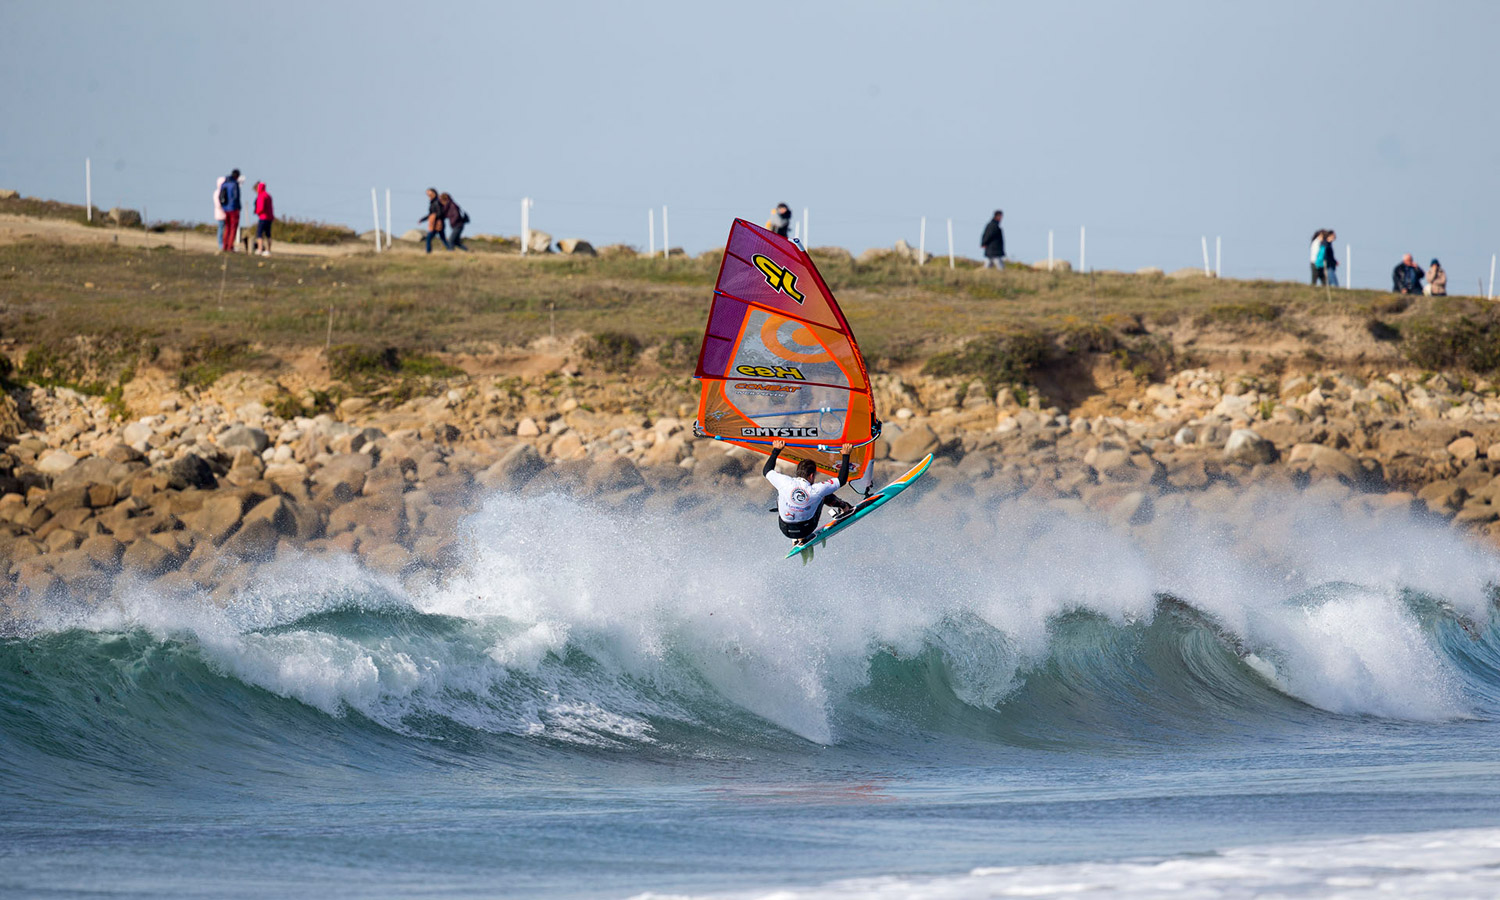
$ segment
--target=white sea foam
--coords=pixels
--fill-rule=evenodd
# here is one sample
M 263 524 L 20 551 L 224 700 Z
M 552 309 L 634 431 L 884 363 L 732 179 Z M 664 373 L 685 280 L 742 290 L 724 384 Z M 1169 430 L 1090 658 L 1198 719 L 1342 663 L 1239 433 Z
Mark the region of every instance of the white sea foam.
M 1022 897 L 1106 897 L 1122 900 L 1169 897 L 1184 900 L 1235 900 L 1270 897 L 1344 898 L 1403 898 L 1409 900 L 1494 897 L 1500 894 L 1500 829 L 1476 829 L 1378 836 L 1247 847 L 1205 855 L 1136 861 L 982 868 L 961 876 L 938 878 L 876 877 L 840 881 L 817 887 L 750 891 L 707 895 L 637 894 L 632 900 L 837 900 L 848 898 L 920 900 L 981 900 Z
M 867 682 L 870 658 L 880 649 L 908 656 L 934 644 L 943 650 L 960 698 L 983 707 L 1002 701 L 1050 651 L 1051 626 L 1058 614 L 1085 610 L 1122 625 L 1153 616 L 1159 594 L 1169 594 L 1209 616 L 1247 655 L 1247 664 L 1279 689 L 1326 711 L 1432 721 L 1469 712 L 1456 674 L 1402 594 L 1427 592 L 1468 616 L 1488 618 L 1490 585 L 1500 581 L 1497 557 L 1442 526 L 1402 517 L 1362 518 L 1310 498 L 1248 492 L 1223 514 L 1164 512 L 1145 532 L 1127 533 L 1088 516 L 1017 503 L 978 507 L 939 493 L 899 506 L 839 539 L 807 567 L 778 559 L 786 544 L 768 520 L 739 508 L 698 523 L 605 511 L 562 497 L 494 496 L 469 523 L 470 559 L 443 587 L 408 592 L 346 559 L 296 561 L 266 570 L 227 607 L 121 580 L 112 599 L 83 614 L 57 614 L 49 627 L 146 628 L 162 636 L 189 636 L 220 671 L 334 715 L 351 709 L 396 728 L 412 714 L 438 715 L 488 730 L 585 740 L 649 738 L 651 717 L 693 718 L 666 697 L 714 696 L 814 742 L 837 742 L 834 712 L 841 699 Z M 458 635 L 348 635 L 301 623 L 312 613 L 351 608 L 431 613 L 463 620 Z M 569 653 L 587 656 L 589 672 L 561 664 Z

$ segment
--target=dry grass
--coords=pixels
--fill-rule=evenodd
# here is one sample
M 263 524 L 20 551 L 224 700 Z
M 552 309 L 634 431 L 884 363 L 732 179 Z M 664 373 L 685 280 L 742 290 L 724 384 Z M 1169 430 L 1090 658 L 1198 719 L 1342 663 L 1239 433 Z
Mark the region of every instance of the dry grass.
M 80 335 L 109 336 L 117 343 L 135 340 L 179 351 L 213 342 L 248 341 L 272 350 L 324 345 L 332 309 L 333 342 L 396 348 L 409 353 L 443 353 L 525 344 L 555 327 L 558 336 L 607 332 L 633 336 L 648 348 L 676 342 L 702 328 L 718 263 L 715 253 L 692 259 L 517 257 L 498 254 L 424 255 L 401 253 L 322 259 L 220 257 L 169 250 L 30 242 L 0 247 L 0 334 L 27 344 L 59 344 Z M 1376 314 L 1392 320 L 1388 294 L 1360 291 L 1325 292 L 1293 283 L 1182 279 L 1107 273 L 1067 274 L 1012 268 L 1003 273 L 971 268 L 949 269 L 944 261 L 921 267 L 893 260 L 867 264 L 826 258 L 822 273 L 837 295 L 873 365 L 917 362 L 975 337 L 1027 330 L 1053 333 L 1082 328 L 1169 330 L 1184 326 L 1296 331 L 1312 316 L 1347 316 L 1362 324 Z

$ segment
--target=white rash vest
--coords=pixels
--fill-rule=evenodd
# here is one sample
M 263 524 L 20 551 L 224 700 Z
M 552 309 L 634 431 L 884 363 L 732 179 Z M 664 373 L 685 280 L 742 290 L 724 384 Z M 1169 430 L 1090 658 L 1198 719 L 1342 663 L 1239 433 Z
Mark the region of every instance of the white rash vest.
M 805 522 L 816 514 L 822 501 L 833 494 L 842 486 L 841 482 L 831 479 L 814 485 L 801 478 L 787 475 L 773 469 L 764 476 L 778 491 L 778 513 L 782 521 L 789 523 Z

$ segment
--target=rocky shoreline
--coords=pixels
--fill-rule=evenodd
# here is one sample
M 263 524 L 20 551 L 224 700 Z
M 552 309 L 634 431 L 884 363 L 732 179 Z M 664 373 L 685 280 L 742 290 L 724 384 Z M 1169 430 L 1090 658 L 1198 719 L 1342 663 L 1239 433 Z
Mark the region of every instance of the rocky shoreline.
M 455 379 L 441 395 L 382 405 L 366 397 L 347 398 L 330 414 L 281 418 L 256 399 L 271 387 L 252 376 L 233 376 L 206 390 L 175 391 L 143 377 L 128 406 L 156 411 L 119 420 L 104 400 L 57 387 L 13 391 L 12 440 L 0 459 L 0 599 L 15 618 L 49 597 L 103 598 L 121 575 L 200 592 L 222 603 L 253 580 L 255 568 L 287 557 L 349 555 L 372 571 L 411 582 L 441 581 L 465 556 L 461 524 L 494 492 L 572 494 L 598 503 L 693 519 L 730 507 L 763 510 L 769 494 L 754 454 L 691 436 L 692 382 L 652 383 L 553 374 L 543 379 Z M 888 418 L 877 452 L 887 473 L 930 452 L 938 455 L 922 490 L 992 503 L 1017 497 L 1134 529 L 1179 509 L 1223 510 L 1251 485 L 1314 493 L 1363 515 L 1394 510 L 1445 520 L 1488 543 L 1500 543 L 1500 403 L 1493 386 L 1439 375 L 1315 373 L 1266 378 L 1197 369 L 1134 390 L 1098 414 L 1066 413 L 1015 387 L 923 377 L 878 376 L 877 402 Z

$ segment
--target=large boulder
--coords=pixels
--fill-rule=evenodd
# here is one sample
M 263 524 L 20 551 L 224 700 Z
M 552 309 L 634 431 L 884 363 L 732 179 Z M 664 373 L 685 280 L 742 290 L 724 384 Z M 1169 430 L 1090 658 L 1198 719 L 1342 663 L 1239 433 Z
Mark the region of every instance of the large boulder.
M 49 449 L 39 456 L 34 467 L 37 471 L 47 475 L 57 475 L 73 467 L 78 461 L 76 457 L 66 451 L 59 449 Z
M 485 487 L 497 490 L 512 491 L 523 487 L 539 474 L 547 465 L 535 448 L 530 443 L 521 443 L 514 446 L 495 463 L 480 474 L 478 480 Z
M 592 245 L 586 240 L 569 238 L 558 241 L 558 247 L 561 253 L 569 255 L 596 256 L 596 252 Z
M 936 451 L 940 443 L 938 436 L 925 422 L 908 426 L 888 444 L 891 458 L 900 462 L 913 462 L 919 460 L 928 454 Z
M 137 211 L 129 209 L 116 207 L 109 210 L 107 215 L 112 224 L 118 227 L 129 228 L 140 228 L 143 223 L 142 215 Z
M 1276 459 L 1276 450 L 1274 445 L 1251 429 L 1235 429 L 1230 434 L 1223 448 L 1223 458 L 1227 461 L 1252 465 L 1270 463 Z
M 269 445 L 269 438 L 266 432 L 259 428 L 242 425 L 234 425 L 218 436 L 217 442 L 219 446 L 231 452 L 238 448 L 247 448 L 257 454 L 262 453 Z
M 164 471 L 167 476 L 167 487 L 176 490 L 199 489 L 206 490 L 216 488 L 218 484 L 217 478 L 208 463 L 196 454 L 187 453 L 165 465 Z
M 551 234 L 535 229 L 529 229 L 529 239 L 527 243 L 527 251 L 531 253 L 550 253 L 553 239 Z

